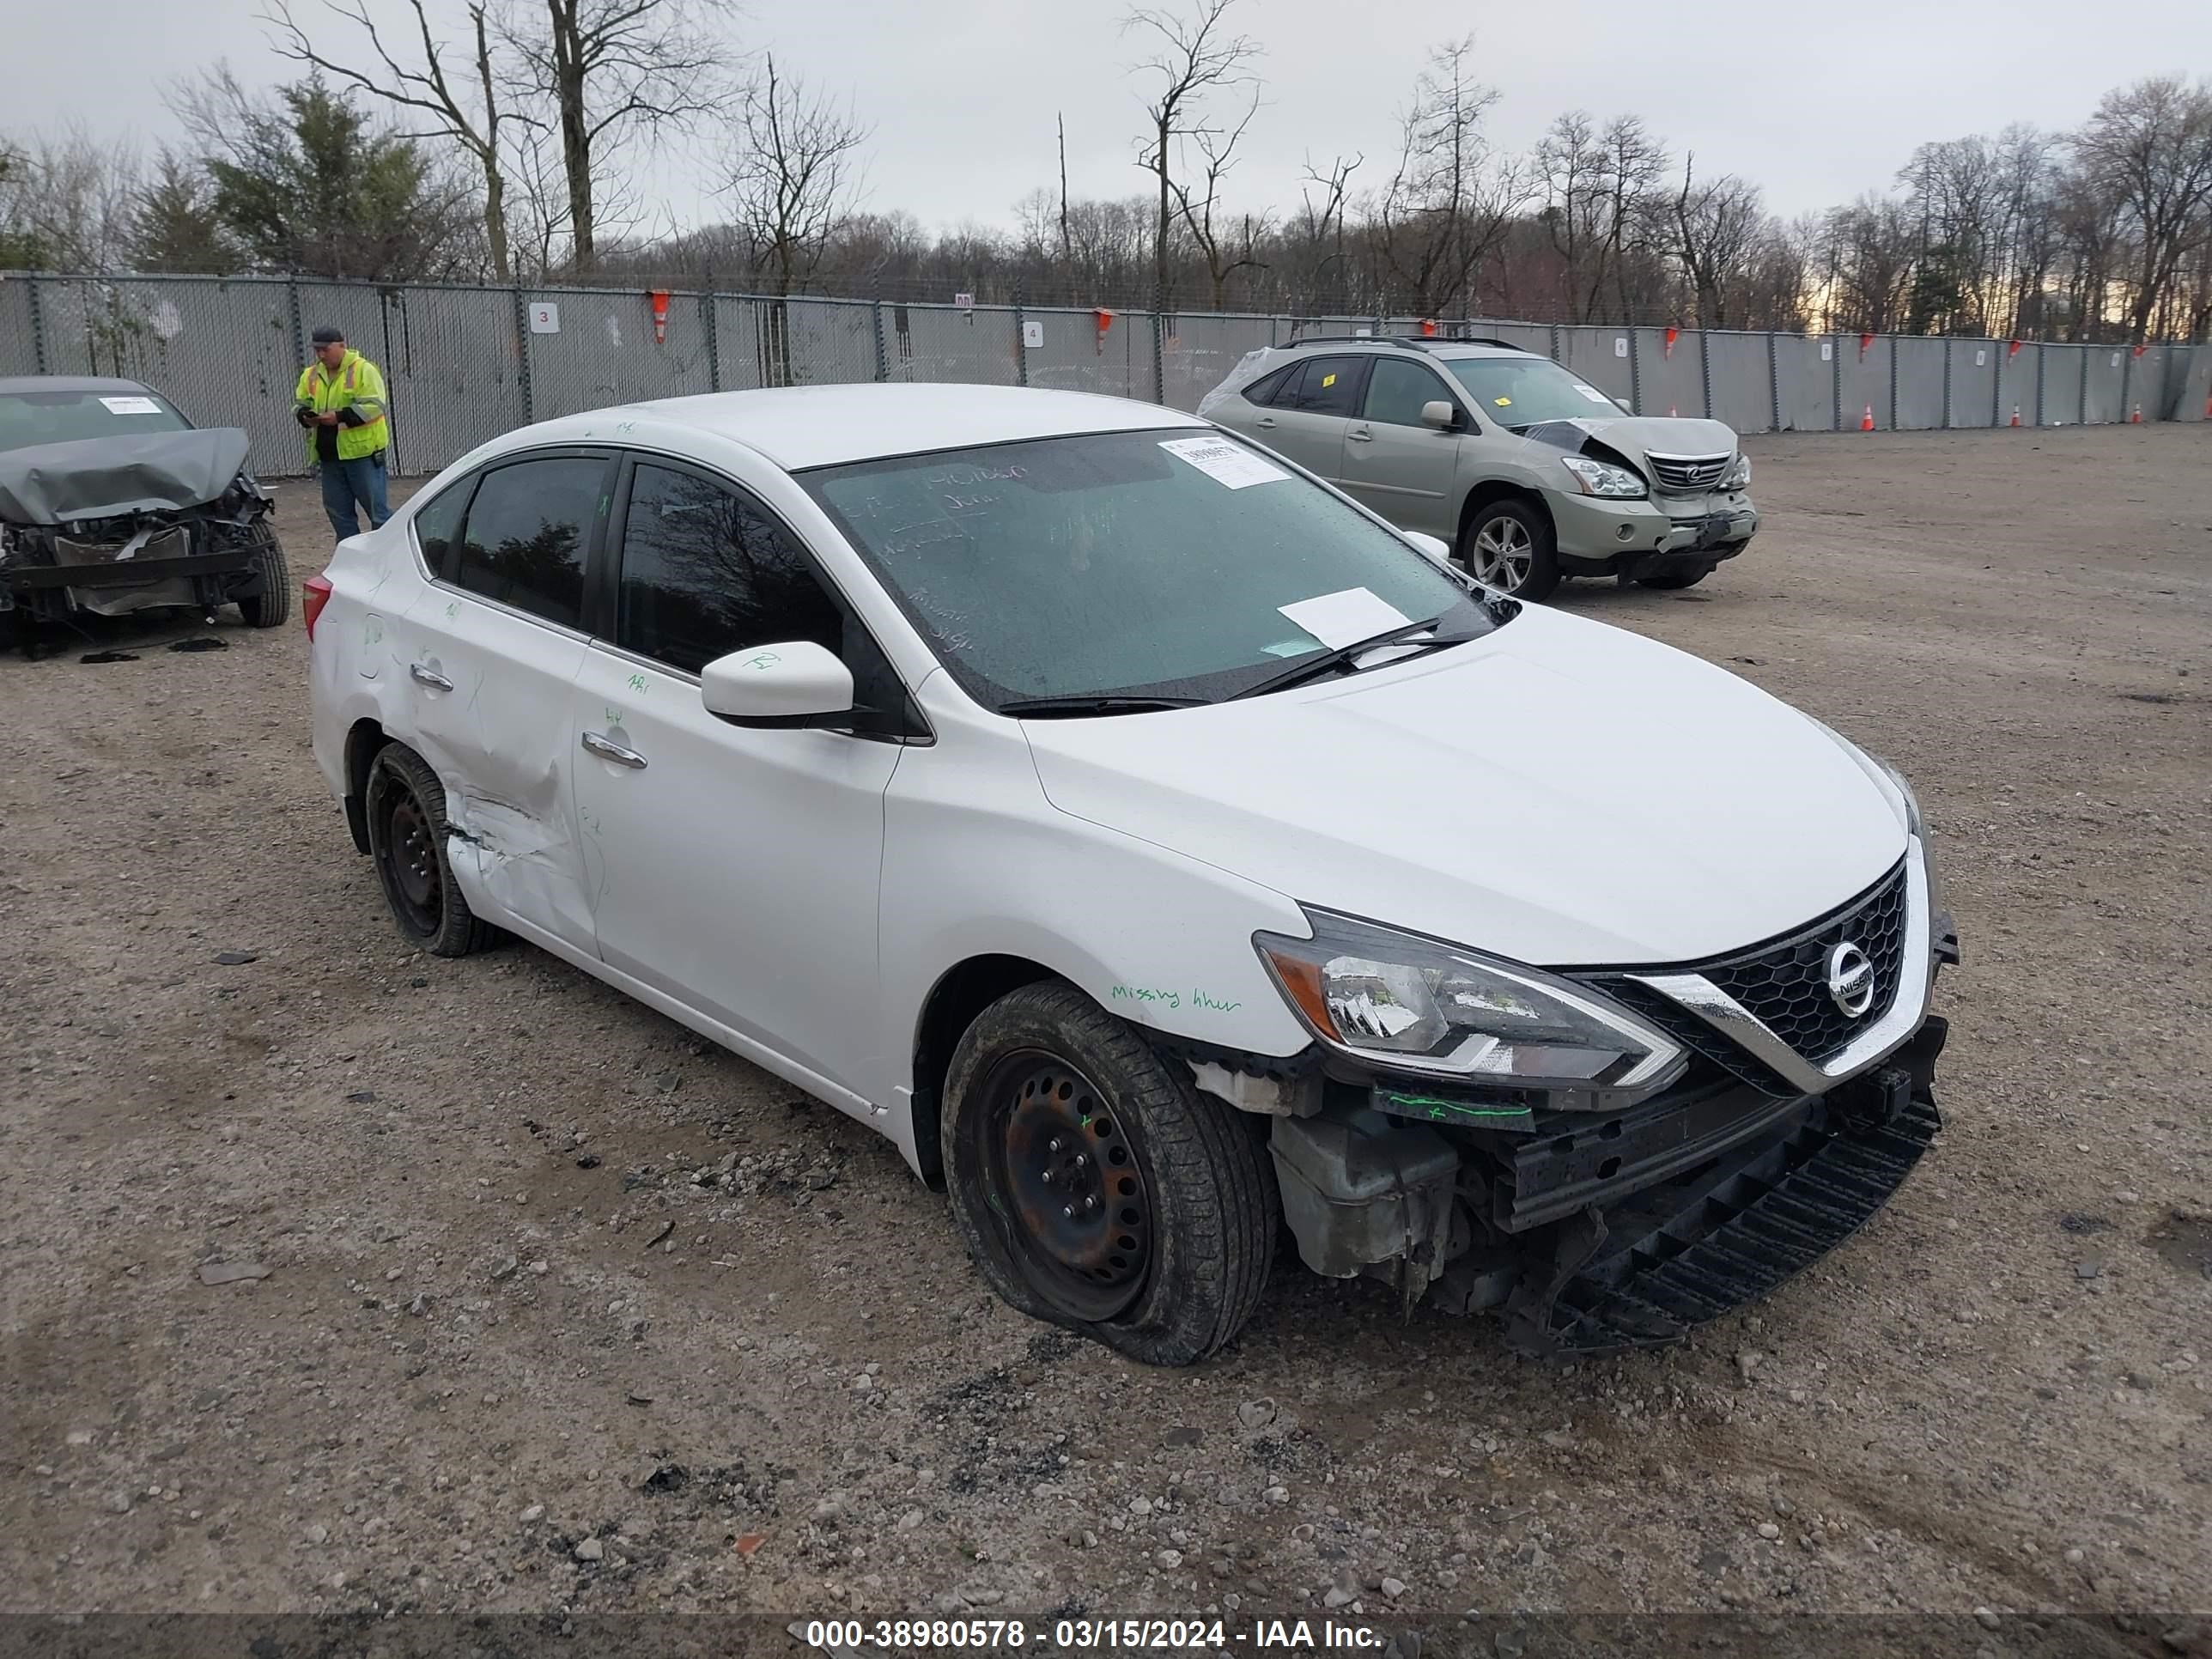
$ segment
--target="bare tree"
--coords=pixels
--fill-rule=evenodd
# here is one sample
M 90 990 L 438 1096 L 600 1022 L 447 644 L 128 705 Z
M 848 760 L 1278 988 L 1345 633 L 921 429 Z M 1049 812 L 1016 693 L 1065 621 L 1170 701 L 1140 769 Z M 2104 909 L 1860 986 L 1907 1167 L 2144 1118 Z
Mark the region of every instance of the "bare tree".
M 1520 169 L 1496 156 L 1482 130 L 1485 116 L 1498 97 L 1496 90 L 1471 81 L 1472 35 L 1433 48 L 1402 119 L 1399 162 L 1377 207 L 1376 228 L 1382 257 L 1393 276 L 1410 291 L 1412 308 L 1425 317 L 1465 310 L 1468 283 L 1477 265 L 1494 250 L 1531 196 Z
M 486 244 L 495 279 L 507 283 L 514 275 L 508 251 L 507 125 L 521 118 L 501 105 L 501 83 L 505 76 L 495 61 L 495 27 L 487 0 L 470 0 L 465 8 L 471 34 L 465 48 L 457 52 L 434 32 L 423 0 L 400 0 L 411 17 L 412 56 L 404 60 L 387 42 L 365 0 L 323 0 L 323 9 L 359 33 L 374 66 L 364 69 L 319 47 L 294 12 L 290 0 L 271 0 L 272 9 L 260 17 L 278 30 L 277 53 L 372 94 L 403 114 L 403 137 L 446 138 L 459 146 L 482 175 L 482 215 Z
M 1672 250 L 1694 290 L 1698 325 L 1709 330 L 1730 327 L 1729 296 L 1735 283 L 1770 232 L 1758 186 L 1734 175 L 1724 175 L 1699 185 L 1694 182 L 1694 154 L 1686 154 L 1682 185 L 1672 205 L 1675 235 Z
M 1834 319 L 1850 328 L 1871 332 L 1896 331 L 1902 319 L 1907 292 L 1912 276 L 1917 230 L 1909 210 L 1902 204 L 1867 195 L 1848 207 L 1831 210 L 1825 232 L 1829 257 Z
M 597 258 L 603 179 L 598 172 L 624 140 L 641 131 L 689 129 L 712 111 L 718 81 L 729 66 L 729 54 L 715 28 L 731 12 L 730 0 L 513 0 L 514 9 L 497 20 L 502 38 L 516 56 L 519 87 L 551 106 L 566 191 L 566 228 L 574 268 L 588 271 Z
M 1155 174 L 1158 186 L 1158 210 L 1154 243 L 1154 306 L 1164 312 L 1169 302 L 1169 245 L 1173 224 L 1174 169 L 1179 140 L 1217 133 L 1206 125 L 1201 106 L 1210 91 L 1243 84 L 1255 78 L 1248 65 L 1264 50 L 1249 37 L 1227 33 L 1222 19 L 1234 0 L 1195 0 L 1194 15 L 1189 21 L 1158 9 L 1134 9 L 1123 19 L 1122 29 L 1149 31 L 1160 43 L 1152 55 L 1136 66 L 1137 73 L 1158 76 L 1158 91 L 1146 107 L 1149 131 L 1140 148 L 1139 167 Z
M 2136 272 L 2128 318 L 2128 338 L 2138 343 L 2145 339 L 2152 314 L 2190 253 L 2212 235 L 2212 82 L 2191 88 L 2177 76 L 2148 78 L 2108 94 L 2072 144 L 2083 176 L 2124 210 L 2136 240 Z
M 13 264 L 104 275 L 125 264 L 131 243 L 133 204 L 139 188 L 139 162 L 127 146 L 101 143 L 73 122 L 51 136 L 38 136 L 18 149 L 0 145 L 0 246 Z
M 1304 165 L 1299 208 L 1295 222 L 1301 246 L 1297 275 L 1305 286 L 1304 293 L 1293 292 L 1292 305 L 1322 306 L 1322 275 L 1332 264 L 1342 264 L 1346 252 L 1346 216 L 1350 177 L 1364 162 L 1364 155 L 1355 155 L 1348 161 L 1341 155 L 1333 157 L 1325 173 L 1316 168 L 1309 155 Z M 1323 191 L 1317 207 L 1308 185 L 1319 186 Z
M 769 53 L 761 73 L 746 86 L 739 96 L 724 191 L 755 252 L 757 265 L 764 259 L 778 295 L 789 295 L 796 279 L 810 273 L 842 217 L 851 210 L 860 181 L 857 155 L 870 132 L 853 114 L 779 71 L 774 54 Z
M 1243 216 L 1240 254 L 1215 221 L 1219 207 L 1222 179 L 1235 163 L 1235 152 L 1261 105 L 1257 86 L 1243 116 L 1227 131 L 1198 130 L 1191 141 L 1201 159 L 1197 185 L 1177 179 L 1172 185 L 1180 215 L 1207 270 L 1213 310 L 1223 309 L 1225 282 L 1236 270 L 1264 264 L 1255 255 L 1255 237 L 1265 230 L 1267 215 L 1262 215 L 1256 228 L 1251 215 Z

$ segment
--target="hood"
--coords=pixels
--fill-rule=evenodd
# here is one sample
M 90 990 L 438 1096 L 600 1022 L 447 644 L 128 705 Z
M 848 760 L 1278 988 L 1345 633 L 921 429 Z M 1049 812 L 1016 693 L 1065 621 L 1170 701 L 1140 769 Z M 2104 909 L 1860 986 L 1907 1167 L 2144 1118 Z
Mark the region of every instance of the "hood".
M 189 508 L 215 500 L 226 491 L 244 465 L 250 442 L 246 430 L 234 428 L 210 428 L 77 441 L 0 451 L 0 519 L 22 525 L 50 525 L 142 512 Z
M 1638 463 L 1654 452 L 1664 456 L 1733 455 L 1740 447 L 1737 434 L 1724 422 L 1700 418 L 1621 416 L 1548 422 L 1530 428 L 1526 435 L 1530 441 L 1550 443 L 1570 452 L 1580 447 L 1581 439 L 1570 439 L 1567 434 L 1577 432 L 1620 452 Z
M 1182 853 L 1310 903 L 1547 967 L 1693 962 L 1775 936 L 1845 902 L 1893 867 L 1907 844 L 1899 810 L 1850 754 L 1802 714 L 1735 676 L 1641 635 L 1528 605 L 1514 621 L 1468 646 L 1324 685 L 1189 710 L 1024 725 L 1045 795 L 1059 810 Z

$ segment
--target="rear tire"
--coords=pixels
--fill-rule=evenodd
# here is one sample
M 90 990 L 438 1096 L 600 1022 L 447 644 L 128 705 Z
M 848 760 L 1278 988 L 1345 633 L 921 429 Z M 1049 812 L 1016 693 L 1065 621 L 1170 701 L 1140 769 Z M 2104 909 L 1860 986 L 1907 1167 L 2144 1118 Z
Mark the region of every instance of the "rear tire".
M 1713 567 L 1709 566 L 1693 570 L 1668 572 L 1636 579 L 1638 585 L 1650 589 L 1666 591 L 1677 591 L 1695 586 L 1711 572 Z
M 262 592 L 238 601 L 241 617 L 251 628 L 265 629 L 281 625 L 288 620 L 291 606 L 291 578 L 286 556 L 274 530 L 264 525 L 259 527 L 260 540 L 256 550 L 253 568 L 261 580 Z
M 1545 513 L 1527 502 L 1510 498 L 1493 501 L 1470 513 L 1462 525 L 1455 556 L 1476 580 L 1518 599 L 1539 602 L 1551 596 L 1561 580 L 1554 532 Z
M 1216 1352 L 1237 1335 L 1261 1299 L 1277 1243 L 1279 1206 L 1272 1160 L 1250 1121 L 1176 1073 L 1130 1027 L 1070 985 L 1048 981 L 1018 988 L 988 1008 L 961 1038 L 946 1077 L 940 1142 L 954 1216 L 972 1258 L 999 1295 L 1021 1311 L 1093 1338 L 1146 1364 L 1184 1366 Z
M 405 746 L 394 743 L 380 750 L 370 764 L 364 795 L 371 854 L 395 923 L 403 939 L 433 955 L 456 958 L 485 948 L 501 936 L 496 928 L 476 917 L 453 879 L 445 846 L 448 827 L 445 791 L 428 763 Z

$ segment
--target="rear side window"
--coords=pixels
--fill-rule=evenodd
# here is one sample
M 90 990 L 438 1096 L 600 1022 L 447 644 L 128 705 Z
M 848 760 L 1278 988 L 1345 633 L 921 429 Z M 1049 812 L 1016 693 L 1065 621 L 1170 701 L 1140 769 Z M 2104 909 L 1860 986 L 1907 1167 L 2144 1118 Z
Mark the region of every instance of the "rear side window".
M 793 537 L 748 499 L 727 487 L 672 468 L 640 463 L 634 470 L 624 530 L 617 606 L 617 644 L 692 674 L 719 656 L 757 645 L 810 640 L 836 653 L 842 652 L 843 615 L 815 573 L 811 559 Z
M 1291 406 L 1300 412 L 1334 416 L 1350 416 L 1358 410 L 1365 360 L 1357 356 L 1314 358 L 1304 364 L 1303 375 L 1297 384 L 1294 403 L 1287 398 L 1278 399 L 1278 406 Z
M 411 522 L 424 562 L 432 573 L 441 576 L 447 573 L 449 556 L 476 477 L 464 477 L 416 512 Z
M 562 626 L 580 627 L 585 554 L 607 469 L 603 459 L 568 455 L 524 461 L 485 473 L 468 507 L 454 578 L 459 586 Z
M 1301 371 L 1303 365 L 1294 365 L 1271 373 L 1246 388 L 1242 395 L 1248 402 L 1256 405 L 1266 406 L 1273 404 L 1283 392 L 1290 380 Z
M 1365 400 L 1365 417 L 1371 422 L 1411 426 L 1422 426 L 1421 410 L 1431 401 L 1454 401 L 1441 380 L 1425 366 L 1395 358 L 1378 357 L 1374 364 Z

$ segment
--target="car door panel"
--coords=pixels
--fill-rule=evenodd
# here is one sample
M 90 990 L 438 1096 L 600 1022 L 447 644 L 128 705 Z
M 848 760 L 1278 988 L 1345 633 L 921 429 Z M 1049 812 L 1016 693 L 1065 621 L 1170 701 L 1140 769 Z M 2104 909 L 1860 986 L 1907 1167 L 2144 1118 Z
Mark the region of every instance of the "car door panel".
M 1261 412 L 1275 422 L 1274 428 L 1256 430 L 1261 441 L 1300 466 L 1334 483 L 1343 471 L 1344 438 L 1351 414 L 1358 408 L 1358 391 L 1365 368 L 1364 357 L 1316 358 L 1304 365 L 1304 373 L 1286 384 L 1277 402 Z
M 1456 532 L 1453 506 L 1464 434 L 1437 429 L 1419 422 L 1419 409 L 1429 400 L 1458 403 L 1439 377 L 1421 364 L 1381 357 L 1375 363 L 1360 416 L 1347 422 L 1340 482 L 1348 493 L 1399 526 L 1450 538 Z

